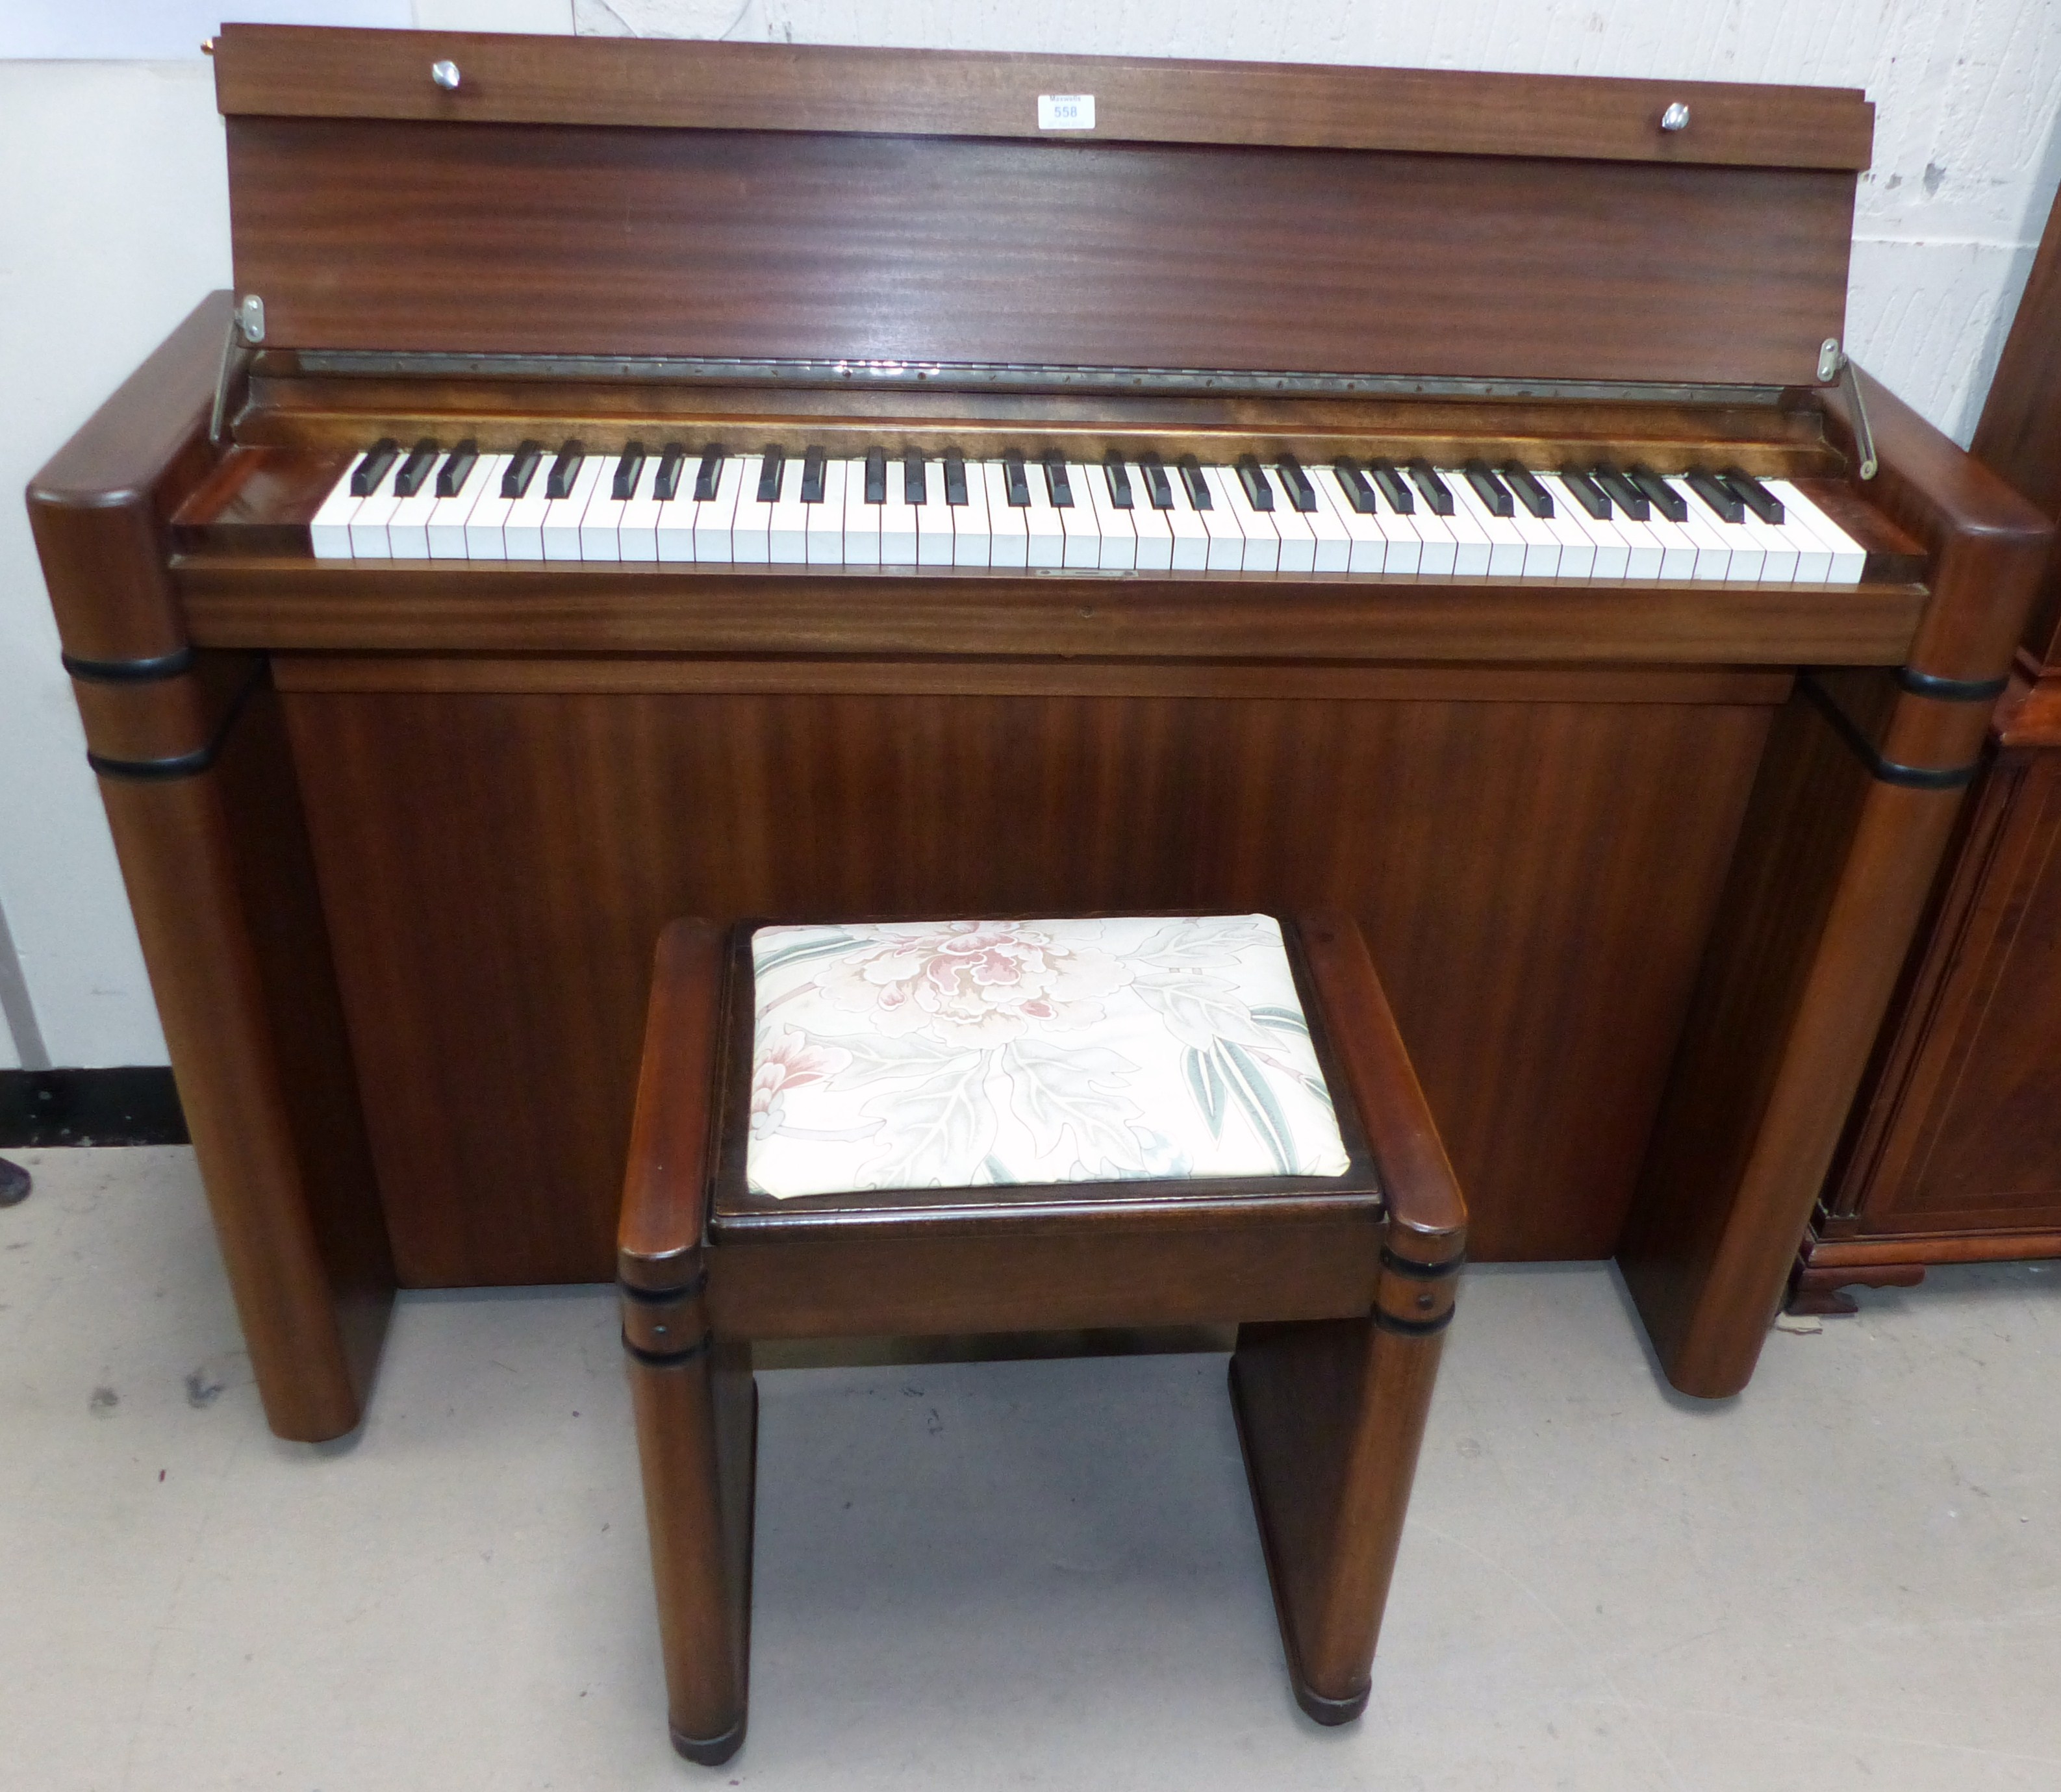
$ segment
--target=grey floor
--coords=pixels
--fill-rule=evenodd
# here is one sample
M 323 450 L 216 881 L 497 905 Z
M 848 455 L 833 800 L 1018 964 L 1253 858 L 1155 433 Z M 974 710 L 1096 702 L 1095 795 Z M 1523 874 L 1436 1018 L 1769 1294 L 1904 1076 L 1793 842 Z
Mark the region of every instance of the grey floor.
M 1343 1732 L 1309 1724 L 1289 1700 L 1216 1354 L 837 1366 L 763 1372 L 752 1722 L 744 1752 L 714 1773 L 678 1762 L 667 1750 L 633 1446 L 610 1298 L 598 1289 L 403 1299 L 368 1424 L 342 1446 L 285 1446 L 264 1428 L 187 1152 L 31 1152 L 37 1193 L 0 1217 L 0 1786 L 51 1792 L 204 1789 L 1078 1788 L 1747 1789 L 2061 1788 L 2061 1290 L 2039 1266 L 1938 1272 L 1923 1290 L 1866 1296 L 1860 1318 L 1773 1334 L 1748 1394 L 1719 1407 L 1679 1401 L 1657 1381 L 1615 1276 L 1601 1265 L 1470 1272 L 1433 1415 L 1367 1717 Z

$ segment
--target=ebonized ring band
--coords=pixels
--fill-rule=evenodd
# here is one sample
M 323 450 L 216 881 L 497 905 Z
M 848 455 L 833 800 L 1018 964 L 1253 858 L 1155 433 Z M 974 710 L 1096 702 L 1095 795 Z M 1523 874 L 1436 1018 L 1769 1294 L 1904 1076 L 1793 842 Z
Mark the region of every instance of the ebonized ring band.
M 1814 678 L 1807 674 L 1799 681 L 1800 688 L 1835 728 L 1847 745 L 1879 782 L 1907 788 L 1935 790 L 1959 789 L 1971 782 L 1979 768 L 1979 760 L 1962 766 L 1936 768 L 1912 766 L 1885 758 L 1866 734 Z

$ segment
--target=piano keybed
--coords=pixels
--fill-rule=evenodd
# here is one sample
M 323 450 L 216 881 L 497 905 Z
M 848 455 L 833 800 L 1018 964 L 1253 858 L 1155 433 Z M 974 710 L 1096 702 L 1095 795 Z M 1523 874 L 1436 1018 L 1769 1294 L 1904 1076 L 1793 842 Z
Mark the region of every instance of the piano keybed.
M 309 543 L 317 559 L 559 562 L 1438 575 L 1540 579 L 1858 584 L 1871 574 L 1870 549 L 1794 482 L 1731 470 L 1666 474 L 1607 459 L 1551 468 L 1475 458 L 1459 466 L 1347 456 L 1307 466 L 1288 453 L 1208 465 L 1194 455 L 1111 453 L 1097 462 L 1051 453 L 982 459 L 911 450 L 732 453 L 718 446 L 630 442 L 596 452 L 575 439 L 552 451 L 533 440 L 506 454 L 423 438 L 410 450 L 385 438 L 354 454 L 309 520 Z

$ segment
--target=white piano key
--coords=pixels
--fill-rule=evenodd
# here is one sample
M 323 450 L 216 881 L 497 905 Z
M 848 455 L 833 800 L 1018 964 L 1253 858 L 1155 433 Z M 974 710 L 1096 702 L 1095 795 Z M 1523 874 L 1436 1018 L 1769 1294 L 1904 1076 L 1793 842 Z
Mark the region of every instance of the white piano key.
M 394 483 L 406 461 L 406 456 L 397 456 L 392 467 L 382 477 L 376 489 L 361 501 L 349 524 L 352 558 L 362 559 L 392 558 L 386 526 L 402 502 L 394 493 Z
M 1513 518 L 1495 517 L 1471 485 L 1463 469 L 1443 474 L 1455 495 L 1456 514 L 1463 516 L 1488 544 L 1487 572 L 1490 577 L 1522 577 L 1525 569 L 1527 544 Z
M 784 462 L 778 498 L 770 508 L 767 524 L 769 563 L 798 566 L 806 563 L 808 507 L 801 502 L 800 490 L 805 463 L 802 454 L 790 454 Z
M 1544 519 L 1527 519 L 1532 525 L 1547 532 L 1559 545 L 1559 558 L 1551 576 L 1563 580 L 1587 579 L 1595 576 L 1598 548 L 1595 538 L 1584 525 L 1587 520 L 1562 490 L 1548 489 L 1548 495 L 1553 498 L 1553 515 Z
M 1759 582 L 1765 578 L 1766 551 L 1748 525 L 1755 520 L 1749 511 L 1737 522 L 1727 522 L 1701 497 L 1684 478 L 1669 477 L 1667 482 L 1689 506 L 1691 517 L 1706 534 L 1715 535 L 1726 552 L 1726 566 L 1722 576 L 1728 582 Z M 1699 557 L 1699 578 L 1704 577 Z
M 413 495 L 398 499 L 387 526 L 390 554 L 396 559 L 422 559 L 430 558 L 428 538 L 428 524 L 438 502 L 435 487 L 437 474 L 448 456 L 439 453 L 435 458 L 428 473 Z
M 501 532 L 506 558 L 512 560 L 543 560 L 542 526 L 550 501 L 546 495 L 549 471 L 555 456 L 547 450 L 538 458 L 523 494 L 512 502 L 502 522 Z
M 996 568 L 1022 568 L 1028 565 L 1028 530 L 1026 510 L 1008 503 L 1006 470 L 1000 462 L 983 462 L 981 469 L 987 495 L 991 545 L 990 565 Z
M 1276 572 L 1281 568 L 1281 542 L 1279 533 L 1271 513 L 1257 510 L 1247 496 L 1239 473 L 1234 466 L 1207 470 L 1214 477 L 1212 482 L 1220 494 L 1219 502 L 1226 505 L 1245 538 L 1243 570 L 1253 572 Z M 1277 488 L 1272 494 L 1277 505 L 1285 502 Z
M 1275 508 L 1270 516 L 1279 540 L 1279 570 L 1284 573 L 1306 573 L 1316 570 L 1317 539 L 1310 514 L 1296 510 L 1286 486 L 1275 469 L 1265 469 L 1275 494 Z
M 1212 538 L 1207 525 L 1207 514 L 1195 510 L 1179 467 L 1166 467 L 1173 506 L 1162 514 L 1167 522 L 1171 539 L 1171 566 L 1176 570 L 1204 570 L 1209 565 Z M 1238 556 L 1242 565 L 1243 549 L 1241 537 Z
M 682 462 L 670 499 L 658 499 L 654 486 L 651 499 L 653 543 L 656 560 L 666 563 L 693 563 L 704 558 L 699 549 L 698 531 L 703 506 L 694 497 L 698 466 L 698 458 L 690 456 Z M 726 458 L 718 467 L 718 481 L 734 477 L 734 463 Z M 720 560 L 729 561 L 727 523 L 724 525 Z M 734 510 L 734 486 L 731 486 L 728 507 Z
M 691 502 L 691 554 L 695 563 L 730 564 L 736 562 L 734 527 L 739 503 L 749 488 L 754 488 L 758 475 L 756 457 L 726 456 L 718 467 L 715 491 L 710 498 Z M 697 462 L 683 472 L 678 490 L 682 500 L 690 500 L 699 474 Z M 662 558 L 666 536 L 662 524 L 660 539 Z
M 310 526 L 311 549 L 315 558 L 345 559 L 353 558 L 350 522 L 364 500 L 351 492 L 351 480 L 367 456 L 363 452 L 354 456 L 311 519 Z
M 1618 524 L 1618 512 L 1607 517 L 1591 517 L 1586 506 L 1570 491 L 1559 474 L 1539 474 L 1538 479 L 1552 499 L 1553 516 L 1589 543 L 1589 578 L 1623 578 L 1632 566 L 1632 547 Z M 1659 565 L 1659 550 L 1653 550 L 1653 562 Z M 1559 562 L 1567 565 L 1567 554 Z
M 1609 526 L 1624 543 L 1627 550 L 1627 579 L 1636 581 L 1655 581 L 1663 577 L 1667 562 L 1667 546 L 1654 530 L 1651 520 L 1642 521 L 1628 517 L 1621 508 L 1614 506 Z
M 1793 519 L 1820 542 L 1831 553 L 1831 558 L 1825 583 L 1848 584 L 1860 582 L 1865 570 L 1866 551 L 1819 506 L 1788 481 L 1763 480 L 1763 483 L 1784 504 L 1786 520 Z
M 505 533 L 506 522 L 515 501 L 502 494 L 503 482 L 515 458 L 511 454 L 498 454 L 485 458 L 490 461 L 486 486 L 466 519 L 466 557 L 474 560 L 498 560 L 508 558 Z
M 578 524 L 578 556 L 582 561 L 614 562 L 622 559 L 619 536 L 622 514 L 629 500 L 614 497 L 614 482 L 621 454 L 618 450 L 600 457 L 605 463 L 605 473 L 594 486 Z M 639 482 L 650 476 L 654 462 L 647 458 L 638 469 Z
M 883 506 L 866 502 L 866 463 L 862 457 L 844 462 L 843 531 L 843 564 L 877 566 L 881 563 L 881 515 Z
M 823 470 L 822 502 L 805 506 L 806 563 L 814 565 L 845 564 L 843 554 L 845 497 L 848 463 L 842 459 L 826 459 Z
M 881 563 L 890 566 L 913 566 L 918 563 L 919 539 L 918 509 L 906 502 L 905 465 L 898 456 L 890 456 L 886 465 L 886 502 L 879 507 Z
M 1731 528 L 1707 509 L 1691 489 L 1678 478 L 1663 477 L 1663 482 L 1686 503 L 1687 514 L 1683 522 L 1675 526 L 1683 531 L 1696 546 L 1697 558 L 1691 577 L 1699 581 L 1723 581 L 1730 578 Z
M 613 460 L 605 454 L 586 453 L 565 498 L 547 501 L 542 530 L 543 558 L 554 561 L 578 561 L 581 557 L 581 529 L 586 512 L 605 473 L 612 473 Z
M 1790 505 L 1783 494 L 1775 489 L 1779 482 L 1767 478 L 1761 482 L 1772 494 L 1784 501 L 1784 521 L 1779 524 L 1760 526 L 1775 534 L 1784 549 L 1795 556 L 1795 564 L 1791 575 L 1792 583 L 1823 584 L 1829 579 L 1832 564 L 1831 550 L 1801 519 L 1800 511 Z
M 1088 482 L 1091 470 L 1078 463 L 1067 463 L 1067 489 L 1073 502 L 1067 507 L 1056 506 L 1064 535 L 1062 565 L 1077 570 L 1097 570 L 1102 563 L 1102 533 L 1099 514 L 1095 506 Z M 1043 468 L 1034 470 L 1034 477 L 1044 478 Z M 1100 470 L 1094 470 L 1094 478 L 1101 479 Z
M 1064 564 L 1065 532 L 1061 513 L 1051 504 L 1043 468 L 1034 462 L 1026 463 L 1025 480 L 1030 502 L 1023 513 L 1026 530 L 1026 564 L 1031 567 L 1058 568 Z
M 1766 523 L 1749 510 L 1739 526 L 1762 556 L 1759 570 L 1752 576 L 1767 582 L 1796 582 L 1799 556 L 1795 543 L 1779 526 Z
M 1384 528 L 1405 529 L 1418 539 L 1421 547 L 1418 570 L 1427 575 L 1453 576 L 1459 570 L 1459 542 L 1451 525 L 1453 519 L 1437 515 L 1419 493 L 1412 511 L 1407 515 L 1384 511 L 1380 519 Z M 1395 570 L 1395 538 L 1392 535 L 1389 570 Z M 1482 557 L 1485 563 L 1486 544 L 1483 543 Z
M 443 559 L 467 558 L 466 527 L 470 514 L 485 494 L 492 490 L 499 476 L 495 463 L 505 464 L 506 457 L 478 454 L 457 492 L 449 498 L 436 499 L 425 530 L 429 558 Z
M 622 502 L 616 522 L 615 537 L 618 557 L 621 561 L 651 562 L 659 558 L 657 532 L 662 506 L 656 495 L 656 484 L 663 450 L 649 455 L 640 471 L 631 496 Z M 690 463 L 682 463 L 679 483 L 691 490 Z
M 739 458 L 739 482 L 734 516 L 729 522 L 730 559 L 738 564 L 766 564 L 770 562 L 770 529 L 774 503 L 760 501 L 758 494 L 765 456 L 753 454 Z M 794 476 L 794 468 L 783 466 L 781 488 L 784 493 L 787 480 Z M 697 556 L 699 559 L 700 534 L 697 528 Z
M 1211 498 L 1211 508 L 1198 513 L 1208 537 L 1208 570 L 1240 570 L 1245 566 L 1247 542 L 1245 532 L 1225 490 L 1225 469 L 1206 466 L 1201 469 L 1202 478 Z M 1270 538 L 1278 550 L 1278 538 Z
M 965 466 L 966 504 L 954 507 L 953 565 L 962 567 L 987 567 L 991 562 L 992 538 L 990 527 L 988 484 L 982 464 L 970 461 Z
M 1563 568 L 1565 537 L 1556 515 L 1550 518 L 1533 517 L 1520 495 L 1513 491 L 1513 514 L 1508 520 L 1523 542 L 1522 575 L 1532 579 L 1579 576 Z
M 1075 470 L 1072 481 L 1077 503 L 1091 505 L 1098 526 L 1099 554 L 1098 565 L 1102 570 L 1128 570 L 1136 568 L 1138 543 L 1134 512 L 1142 502 L 1149 509 L 1149 502 L 1143 490 L 1143 482 L 1134 469 L 1129 469 L 1131 509 L 1121 509 L 1115 504 L 1110 489 L 1109 472 L 1107 466 L 1083 464 Z
M 1339 508 L 1347 502 L 1333 475 L 1329 484 L 1321 477 L 1328 469 L 1304 469 L 1316 499 L 1316 510 L 1303 514 L 1303 522 L 1311 531 L 1313 546 L 1311 570 L 1320 574 L 1350 571 L 1354 538 Z
M 1659 577 L 1665 580 L 1691 580 L 1695 578 L 1699 545 L 1685 525 L 1675 524 L 1663 516 L 1659 508 L 1654 506 L 1643 524 L 1662 550 L 1662 562 Z
M 1333 467 L 1327 466 L 1309 470 L 1310 477 L 1345 533 L 1348 546 L 1347 571 L 1361 574 L 1378 574 L 1391 569 L 1387 565 L 1390 537 L 1382 526 L 1379 513 L 1367 515 L 1357 511 Z M 1411 535 L 1408 570 L 1416 570 L 1418 543 Z
M 1464 474 L 1457 469 L 1439 468 L 1439 476 L 1454 496 L 1455 506 L 1452 514 L 1442 517 L 1432 514 L 1427 519 L 1443 524 L 1451 536 L 1455 545 L 1454 575 L 1464 578 L 1487 576 L 1491 568 L 1494 544 L 1479 520 L 1481 512 L 1470 501 L 1471 491 L 1467 488 Z M 1424 518 L 1430 508 L 1420 493 L 1415 514 Z
M 1135 537 L 1135 566 L 1140 570 L 1167 570 L 1174 566 L 1174 535 L 1168 513 L 1155 509 L 1151 502 L 1150 486 L 1143 469 L 1135 465 L 1131 468 L 1133 506 L 1130 518 Z
M 931 457 L 925 468 L 925 502 L 914 508 L 917 530 L 917 565 L 947 567 L 954 563 L 954 509 L 945 502 L 942 460 Z

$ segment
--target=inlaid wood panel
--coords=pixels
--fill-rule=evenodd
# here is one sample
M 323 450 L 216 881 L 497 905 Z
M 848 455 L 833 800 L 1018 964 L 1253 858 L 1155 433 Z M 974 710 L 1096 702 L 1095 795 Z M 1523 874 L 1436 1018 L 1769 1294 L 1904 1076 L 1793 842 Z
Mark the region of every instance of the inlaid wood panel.
M 1614 1247 L 1770 714 L 1764 703 L 1551 701 L 1537 672 L 1505 698 L 1484 671 L 1475 700 L 878 693 L 291 690 L 286 700 L 386 1205 L 405 1281 L 416 1285 L 596 1279 L 608 1275 L 653 945 L 674 915 L 931 914 L 1194 906 L 1345 907 L 1359 916 L 1470 1202 L 1478 1251 L 1502 1258 L 1599 1257 Z

